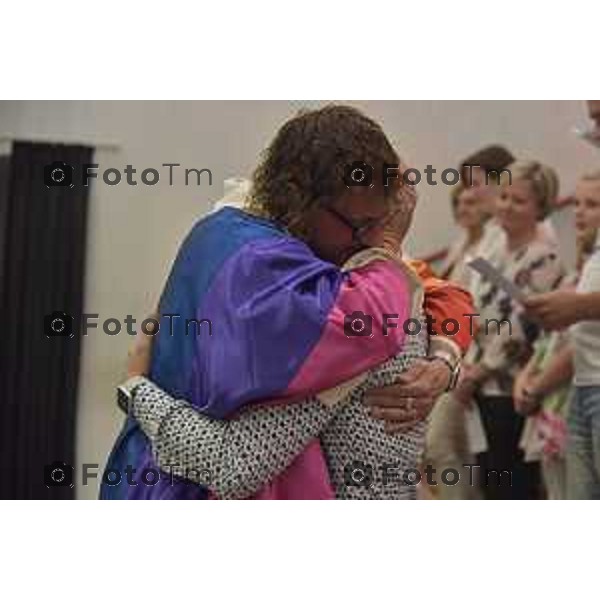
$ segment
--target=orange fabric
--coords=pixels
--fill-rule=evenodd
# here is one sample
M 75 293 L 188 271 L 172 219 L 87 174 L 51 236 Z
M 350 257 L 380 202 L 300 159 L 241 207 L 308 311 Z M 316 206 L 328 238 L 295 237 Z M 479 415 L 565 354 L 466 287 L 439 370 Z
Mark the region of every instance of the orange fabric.
M 431 331 L 438 335 L 447 337 L 453 341 L 460 347 L 464 354 L 469 347 L 472 340 L 472 334 L 476 334 L 476 319 L 465 315 L 476 314 L 471 294 L 453 282 L 437 278 L 427 263 L 420 260 L 410 260 L 406 263 L 414 270 L 423 283 L 425 298 L 424 305 L 425 313 L 435 320 L 431 326 Z M 451 336 L 446 336 L 442 329 L 442 322 L 449 319 L 454 319 L 460 324 L 457 333 Z M 448 328 L 452 330 L 453 326 L 449 324 Z

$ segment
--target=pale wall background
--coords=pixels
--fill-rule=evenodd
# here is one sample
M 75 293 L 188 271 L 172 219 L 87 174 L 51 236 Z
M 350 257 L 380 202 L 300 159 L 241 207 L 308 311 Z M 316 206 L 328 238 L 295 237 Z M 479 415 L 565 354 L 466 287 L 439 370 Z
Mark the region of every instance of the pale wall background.
M 90 212 L 85 301 L 85 311 L 100 313 L 100 320 L 110 317 L 124 318 L 128 313 L 141 320 L 155 305 L 177 247 L 191 225 L 221 195 L 225 178 L 250 173 L 260 153 L 280 124 L 302 106 L 318 106 L 320 102 L 104 102 L 30 101 L 26 102 L 0 102 L 0 136 L 84 143 L 101 146 L 95 156 L 102 169 L 112 166 L 122 169 L 129 163 L 139 170 L 152 166 L 167 174 L 161 163 L 178 162 L 185 168 L 210 168 L 213 174 L 213 186 L 184 186 L 181 173 L 171 188 L 165 176 L 155 187 L 99 184 L 93 189 Z M 380 122 L 405 159 L 420 170 L 430 163 L 439 171 L 454 166 L 465 156 L 485 144 L 496 142 L 508 145 L 516 155 L 547 161 L 560 171 L 564 192 L 570 192 L 579 173 L 600 164 L 600 156 L 570 133 L 573 126 L 586 120 L 583 102 L 518 101 L 514 102 L 371 101 L 352 103 Z M 80 382 L 77 445 L 78 463 L 99 463 L 101 469 L 122 421 L 114 403 L 114 386 L 122 378 L 124 358 L 131 338 L 123 334 L 111 338 L 95 330 L 84 341 Z M 420 200 L 415 222 L 407 247 L 414 256 L 443 247 L 456 233 L 450 218 L 447 187 L 440 183 L 437 187 L 419 186 Z M 572 232 L 569 213 L 558 216 L 557 224 L 567 259 L 572 258 Z M 96 485 L 77 488 L 78 498 L 96 498 Z

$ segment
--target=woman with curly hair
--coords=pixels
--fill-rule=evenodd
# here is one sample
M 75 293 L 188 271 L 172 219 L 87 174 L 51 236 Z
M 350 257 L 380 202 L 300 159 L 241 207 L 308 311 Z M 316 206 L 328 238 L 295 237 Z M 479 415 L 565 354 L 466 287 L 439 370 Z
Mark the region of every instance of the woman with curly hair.
M 431 406 L 430 398 L 399 398 L 396 384 L 413 365 L 413 376 L 434 397 L 446 388 L 469 333 L 456 336 L 462 346 L 440 336 L 431 343 L 425 326 L 409 334 L 401 324 L 411 318 L 418 326 L 423 318 L 423 287 L 414 270 L 396 256 L 411 221 L 416 199 L 411 187 L 385 186 L 375 178 L 372 186 L 348 185 L 348 167 L 360 159 L 380 174 L 385 164 L 400 163 L 381 128 L 354 108 L 331 105 L 290 119 L 279 131 L 254 175 L 250 195 L 244 210 L 226 207 L 199 221 L 181 247 L 160 302 L 159 315 L 208 319 L 215 327 L 214 340 L 189 336 L 181 320 L 171 319 L 169 333 L 158 334 L 150 358 L 130 371 L 131 375 L 149 375 L 149 379 L 135 377 L 120 389 L 127 398 L 128 419 L 107 465 L 107 474 L 131 469 L 157 473 L 159 481 L 111 485 L 105 476 L 101 494 L 102 498 L 160 499 L 245 498 L 413 498 L 414 485 L 398 476 L 416 467 L 422 446 L 425 417 Z M 445 317 L 441 302 L 453 298 L 455 312 L 471 310 L 466 292 L 428 279 L 430 308 Z M 368 391 L 378 387 L 377 406 L 372 411 L 364 400 Z M 382 477 L 378 470 L 385 464 L 394 464 L 397 477 Z M 149 345 L 137 351 L 148 357 Z

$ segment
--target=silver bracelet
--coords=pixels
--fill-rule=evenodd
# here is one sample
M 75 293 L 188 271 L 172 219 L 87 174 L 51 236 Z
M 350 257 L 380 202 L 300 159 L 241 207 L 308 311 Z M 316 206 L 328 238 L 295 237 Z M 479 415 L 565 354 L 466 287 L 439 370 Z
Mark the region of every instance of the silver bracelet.
M 460 361 L 453 364 L 450 359 L 440 354 L 434 354 L 425 358 L 429 361 L 440 360 L 447 366 L 450 372 L 450 377 L 447 386 L 443 393 L 447 393 L 454 390 L 457 386 L 460 375 L 461 369 L 461 365 Z

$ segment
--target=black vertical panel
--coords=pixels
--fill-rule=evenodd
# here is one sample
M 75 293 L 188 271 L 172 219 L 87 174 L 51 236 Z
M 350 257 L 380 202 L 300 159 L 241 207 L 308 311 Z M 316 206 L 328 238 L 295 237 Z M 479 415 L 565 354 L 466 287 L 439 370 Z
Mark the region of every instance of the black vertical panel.
M 80 353 L 79 327 L 75 327 L 75 337 L 46 337 L 44 329 L 44 316 L 59 310 L 71 314 L 77 324 L 82 311 L 87 220 L 88 189 L 80 184 L 82 165 L 92 162 L 93 149 L 89 147 L 15 142 L 4 178 L 0 159 L 0 312 L 3 327 L 0 336 L 0 497 L 21 499 L 74 498 L 74 487 L 46 487 L 43 467 L 57 460 L 74 466 L 75 446 L 76 400 Z M 59 160 L 73 167 L 73 186 L 47 186 L 43 173 L 46 166 Z

